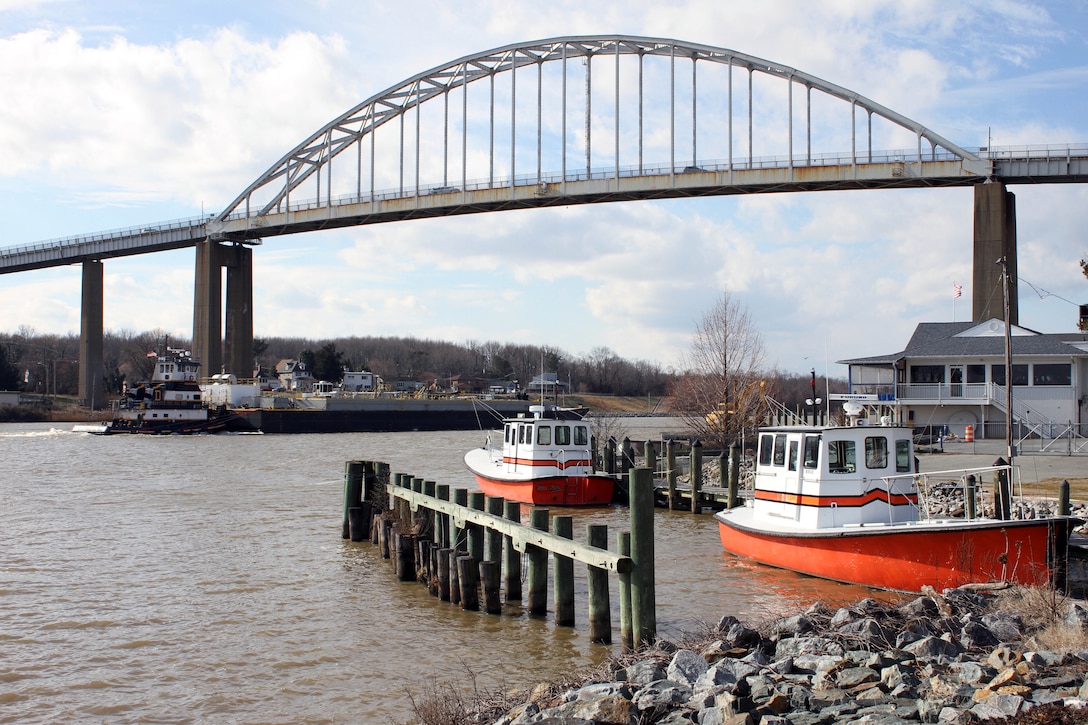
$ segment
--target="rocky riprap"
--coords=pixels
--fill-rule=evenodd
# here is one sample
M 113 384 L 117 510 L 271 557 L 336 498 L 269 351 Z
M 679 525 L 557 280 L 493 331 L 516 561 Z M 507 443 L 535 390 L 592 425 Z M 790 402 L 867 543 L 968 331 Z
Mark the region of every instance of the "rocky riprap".
M 1007 722 L 1056 723 L 1088 722 L 1088 650 L 1061 653 L 1040 648 L 1035 639 L 1044 625 L 1025 623 L 1025 617 L 993 606 L 999 595 L 963 588 L 921 596 L 898 606 L 869 599 L 832 611 L 818 604 L 801 614 L 776 620 L 756 630 L 728 615 L 695 644 L 659 641 L 652 647 L 611 662 L 605 674 L 558 693 L 555 686 L 539 685 L 522 703 L 499 717 L 494 714 L 471 721 L 504 725 L 600 723 L 622 725 L 753 724 L 814 725 L 818 723 L 932 723 Z M 1088 604 L 1039 591 L 1029 610 L 1053 608 L 1053 617 L 1032 610 L 1033 621 L 1054 620 L 1079 643 L 1088 629 Z

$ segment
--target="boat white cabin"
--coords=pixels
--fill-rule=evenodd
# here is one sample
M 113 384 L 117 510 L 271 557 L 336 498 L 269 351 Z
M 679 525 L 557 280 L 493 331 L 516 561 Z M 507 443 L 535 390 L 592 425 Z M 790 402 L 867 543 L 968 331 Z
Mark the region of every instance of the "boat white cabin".
M 917 484 L 911 474 L 915 472 L 911 429 L 884 424 L 879 426 L 787 427 L 760 429 L 752 508 L 753 522 L 763 521 L 779 525 L 790 522 L 799 527 L 815 529 L 875 523 L 897 523 L 917 521 L 919 517 Z

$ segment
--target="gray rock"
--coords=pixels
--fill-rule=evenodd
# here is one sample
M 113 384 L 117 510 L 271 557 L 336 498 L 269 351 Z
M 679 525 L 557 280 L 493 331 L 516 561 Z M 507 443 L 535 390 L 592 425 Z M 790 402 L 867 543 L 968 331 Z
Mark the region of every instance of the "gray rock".
M 839 643 L 824 637 L 812 636 L 810 637 L 792 637 L 779 640 L 774 651 L 774 659 L 780 659 L 785 657 L 806 654 L 829 655 L 843 655 L 845 650 Z
M 970 711 L 981 718 L 985 719 L 1013 717 L 1018 714 L 1025 700 L 1019 695 L 1010 695 L 995 694 L 986 698 L 972 707 Z
M 962 647 L 969 650 L 976 649 L 991 648 L 1001 642 L 986 626 L 978 622 L 970 621 L 963 628 L 959 641 Z
M 982 617 L 981 621 L 1000 641 L 1009 642 L 1019 640 L 1023 634 L 1024 626 L 1022 618 L 1012 613 L 1003 612 L 986 614 Z
M 666 679 L 693 685 L 708 668 L 708 664 L 702 656 L 689 650 L 681 649 L 676 652 L 666 669 Z
M 796 637 L 814 630 L 813 622 L 805 615 L 800 614 L 778 620 L 774 622 L 771 628 L 772 634 L 784 637 Z
M 928 636 L 904 646 L 903 649 L 919 659 L 926 660 L 935 659 L 942 656 L 952 658 L 960 654 L 961 649 L 958 645 L 936 637 Z
M 1072 626 L 1084 627 L 1088 626 L 1088 609 L 1084 604 L 1076 602 L 1070 602 L 1069 608 L 1063 620 L 1065 624 Z
M 643 710 L 682 703 L 690 699 L 692 695 L 692 690 L 690 686 L 684 683 L 669 679 L 665 679 L 648 684 L 637 691 L 631 699 L 635 707 L 639 710 Z
M 838 609 L 829 622 L 829 626 L 833 629 L 838 629 L 843 626 L 861 618 L 862 614 L 848 607 L 843 607 Z
M 845 689 L 851 689 L 863 684 L 879 682 L 881 678 L 878 672 L 868 667 L 856 667 L 842 670 L 838 673 L 836 682 L 839 687 Z
M 964 683 L 974 685 L 980 683 L 985 679 L 987 681 L 992 678 L 995 673 L 993 669 L 987 666 L 985 667 L 977 662 L 966 661 L 968 662 L 958 662 L 949 664 L 949 672 Z
M 825 672 L 842 665 L 847 661 L 844 655 L 800 654 L 790 657 L 795 671 L 810 674 L 814 674 L 818 672 Z
M 918 618 L 931 619 L 940 614 L 936 604 L 930 597 L 918 597 L 900 606 L 898 611 L 903 616 L 907 618 Z
M 885 628 L 872 617 L 867 617 L 843 625 L 837 629 L 841 634 L 853 638 L 867 647 L 885 647 L 892 642 L 891 636 Z
M 632 686 L 640 687 L 655 681 L 665 679 L 666 675 L 665 669 L 655 661 L 651 660 L 643 660 L 630 665 L 623 671 L 620 679 L 624 679 L 629 682 Z

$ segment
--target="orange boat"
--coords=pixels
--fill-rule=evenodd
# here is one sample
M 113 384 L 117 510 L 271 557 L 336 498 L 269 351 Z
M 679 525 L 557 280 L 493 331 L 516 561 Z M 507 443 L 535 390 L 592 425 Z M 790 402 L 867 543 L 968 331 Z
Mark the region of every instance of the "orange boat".
M 984 486 L 1003 477 L 1015 487 L 1018 469 L 1011 466 L 916 474 L 911 429 L 886 424 L 881 426 L 787 427 L 760 430 L 753 494 L 747 505 L 715 514 L 723 547 L 729 552 L 765 564 L 831 580 L 892 590 L 918 592 L 928 585 L 938 590 L 967 584 L 1008 583 L 1036 586 L 1063 586 L 1069 532 L 1080 520 L 1064 516 L 1029 520 L 1003 520 L 988 518 L 928 518 L 926 499 L 937 491 L 956 491 L 961 501 L 977 503 Z M 966 511 L 981 510 L 981 506 L 964 505 Z
M 592 426 L 588 421 L 563 419 L 556 408 L 534 405 L 529 408 L 529 416 L 503 420 L 503 430 L 490 432 L 484 447 L 469 451 L 463 458 L 485 495 L 536 505 L 585 506 L 606 505 L 612 502 L 615 482 L 612 477 L 594 469 L 592 450 Z

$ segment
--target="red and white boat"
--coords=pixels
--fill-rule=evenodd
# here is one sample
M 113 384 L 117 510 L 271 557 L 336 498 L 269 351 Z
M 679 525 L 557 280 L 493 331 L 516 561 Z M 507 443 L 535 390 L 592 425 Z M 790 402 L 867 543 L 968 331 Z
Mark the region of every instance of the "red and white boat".
M 939 485 L 976 491 L 979 498 L 1001 471 L 1015 487 L 1018 468 L 1009 466 L 916 475 L 911 429 L 886 425 L 823 427 L 797 426 L 761 429 L 759 436 L 753 495 L 744 506 L 716 513 L 722 545 L 727 552 L 769 565 L 842 582 L 916 593 L 928 585 L 938 590 L 974 583 L 1012 583 L 1034 586 L 1056 586 L 1063 583 L 1069 532 L 1080 520 L 1066 517 L 1025 520 L 1001 520 L 989 518 L 927 518 L 924 498 Z
M 505 419 L 502 431 L 490 431 L 484 447 L 469 451 L 463 458 L 485 495 L 536 505 L 586 506 L 607 505 L 612 501 L 615 482 L 612 477 L 594 469 L 593 460 L 592 426 L 588 421 L 563 419 L 555 408 L 534 405 L 529 408 L 529 416 Z

